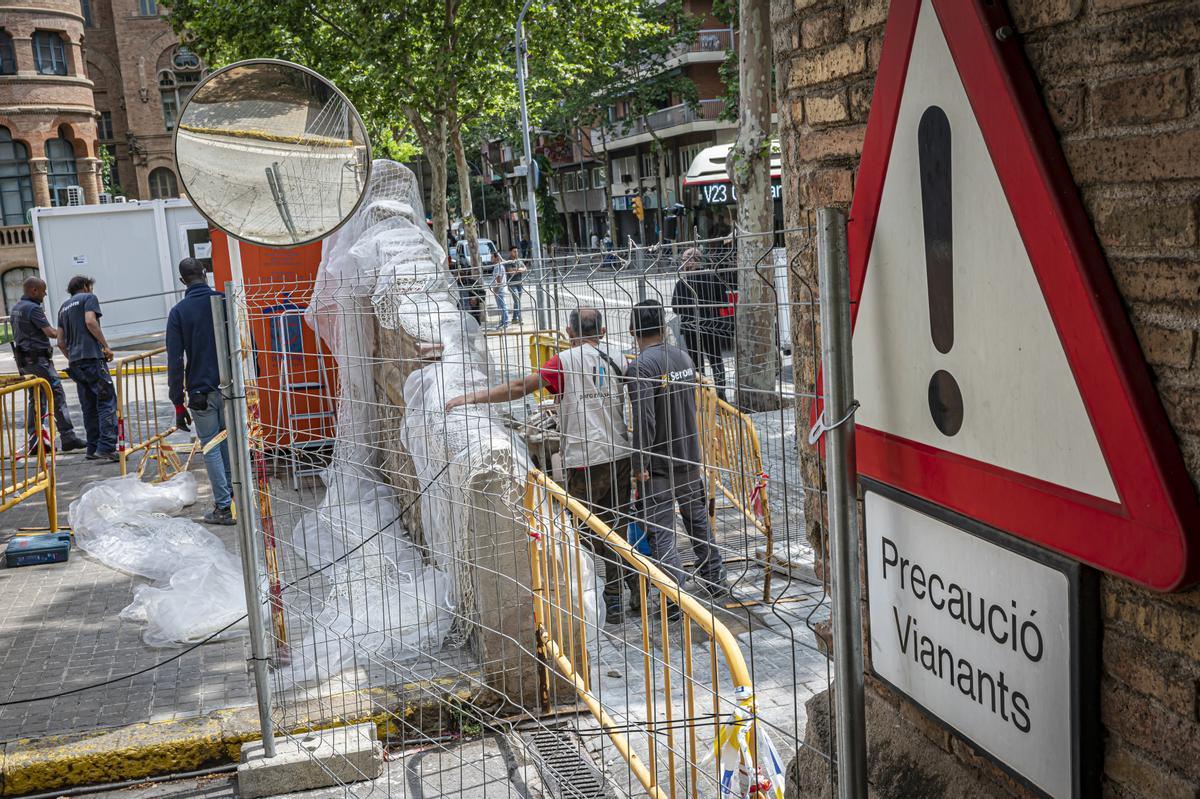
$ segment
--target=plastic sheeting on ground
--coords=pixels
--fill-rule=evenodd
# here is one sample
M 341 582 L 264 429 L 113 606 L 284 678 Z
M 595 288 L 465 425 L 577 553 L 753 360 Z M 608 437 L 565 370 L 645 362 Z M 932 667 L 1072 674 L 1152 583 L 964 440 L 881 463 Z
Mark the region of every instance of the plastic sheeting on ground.
M 196 500 L 195 474 L 185 472 L 160 485 L 142 482 L 133 475 L 95 483 L 69 506 L 69 519 L 78 548 L 114 569 L 154 581 L 136 588 L 133 602 L 120 612 L 120 618 L 147 624 L 143 640 L 150 646 L 163 647 L 200 641 L 234 622 L 238 623 L 220 637 L 246 634 L 246 620 L 238 621 L 246 612 L 240 562 L 215 535 L 191 519 L 173 517 Z

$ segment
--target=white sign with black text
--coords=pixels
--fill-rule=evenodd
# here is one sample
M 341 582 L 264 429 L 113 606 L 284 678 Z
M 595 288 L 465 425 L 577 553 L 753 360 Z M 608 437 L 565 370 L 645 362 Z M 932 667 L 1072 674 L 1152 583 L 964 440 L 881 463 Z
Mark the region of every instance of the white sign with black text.
M 871 661 L 875 673 L 1051 797 L 1070 797 L 1073 792 L 1073 710 L 1071 584 L 1068 574 L 869 490 L 865 498 Z

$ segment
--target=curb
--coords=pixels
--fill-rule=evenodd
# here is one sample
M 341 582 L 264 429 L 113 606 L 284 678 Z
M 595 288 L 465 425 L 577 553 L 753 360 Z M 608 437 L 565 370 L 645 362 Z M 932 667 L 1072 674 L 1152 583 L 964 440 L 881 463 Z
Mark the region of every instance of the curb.
M 8 741 L 0 744 L 0 796 L 9 797 L 168 775 L 238 762 L 242 743 L 261 739 L 255 706 L 214 711 L 206 715 L 161 722 L 144 722 L 115 728 Z M 318 700 L 300 701 L 275 712 L 275 724 L 291 734 L 368 722 L 376 724 L 382 741 L 413 730 L 442 732 L 441 728 L 454 724 L 445 717 L 446 702 L 470 704 L 480 692 L 480 681 L 468 678 L 432 679 L 405 684 L 401 689 L 367 689 L 328 696 Z

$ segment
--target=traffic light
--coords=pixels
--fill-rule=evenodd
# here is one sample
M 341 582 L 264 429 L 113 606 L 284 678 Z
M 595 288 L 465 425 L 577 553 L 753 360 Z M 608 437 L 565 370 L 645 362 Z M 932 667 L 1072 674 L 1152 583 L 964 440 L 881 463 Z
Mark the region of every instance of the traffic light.
M 642 198 L 639 195 L 632 198 L 632 209 L 634 214 L 639 221 L 643 221 L 645 214 Z

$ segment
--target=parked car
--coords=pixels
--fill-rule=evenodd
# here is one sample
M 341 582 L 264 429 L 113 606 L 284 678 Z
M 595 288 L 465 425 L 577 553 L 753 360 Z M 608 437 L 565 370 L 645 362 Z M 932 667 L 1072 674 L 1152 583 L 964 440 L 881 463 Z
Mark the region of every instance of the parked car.
M 489 239 L 479 238 L 478 243 L 478 263 L 479 267 L 490 266 L 501 256 L 493 242 Z M 451 268 L 456 267 L 460 260 L 467 261 L 468 245 L 466 238 L 461 238 L 450 249 L 449 255 Z

